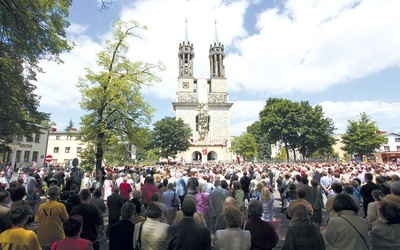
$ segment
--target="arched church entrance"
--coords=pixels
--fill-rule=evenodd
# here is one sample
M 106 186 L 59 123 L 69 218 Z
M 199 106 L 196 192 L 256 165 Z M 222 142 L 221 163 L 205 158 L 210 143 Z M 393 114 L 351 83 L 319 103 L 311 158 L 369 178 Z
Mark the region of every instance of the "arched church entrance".
M 207 155 L 207 161 L 217 161 L 218 157 L 217 153 L 214 151 L 210 151 Z
M 197 151 L 195 151 L 192 153 L 192 157 L 191 157 L 193 162 L 196 161 L 200 161 L 202 160 L 202 156 L 201 152 Z

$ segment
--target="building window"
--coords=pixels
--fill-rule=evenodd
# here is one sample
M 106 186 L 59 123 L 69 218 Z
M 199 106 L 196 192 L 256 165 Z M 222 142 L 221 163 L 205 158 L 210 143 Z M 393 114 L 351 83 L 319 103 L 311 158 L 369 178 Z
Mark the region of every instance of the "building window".
M 34 151 L 32 155 L 32 161 L 33 161 L 37 162 L 38 156 L 38 151 Z
M 397 148 L 397 151 L 400 151 L 400 146 L 395 147 Z
M 16 162 L 20 162 L 21 156 L 21 150 L 17 150 L 19 151 L 16 151 L 16 156 L 15 160 Z
M 77 147 L 76 150 L 77 153 L 81 153 L 82 151 L 82 147 Z
M 36 133 L 35 136 L 35 140 L 34 138 L 35 143 L 39 143 L 40 141 L 40 133 Z
M 22 135 L 18 135 L 17 137 L 17 141 L 22 141 L 23 140 L 23 136 Z
M 400 142 L 400 138 L 395 138 L 395 142 Z
M 70 153 L 70 147 L 65 147 L 65 153 Z
M 27 137 L 26 138 L 26 142 L 33 142 L 33 136 L 29 136 Z
M 76 136 L 76 140 L 81 140 L 81 136 Z
M 56 136 L 56 140 L 60 140 L 60 136 Z
M 384 150 L 385 152 L 389 152 L 390 151 L 390 147 L 388 146 L 384 146 Z
M 68 159 L 64 159 L 64 165 L 67 166 L 69 165 L 70 160 Z
M 58 164 L 58 159 L 53 159 L 52 162 L 55 166 L 56 165 Z
M 59 147 L 54 147 L 53 153 L 54 152 L 55 153 L 59 153 Z
M 25 151 L 24 153 L 24 157 L 23 161 L 25 162 L 29 162 L 30 158 L 29 155 L 30 157 L 30 151 Z

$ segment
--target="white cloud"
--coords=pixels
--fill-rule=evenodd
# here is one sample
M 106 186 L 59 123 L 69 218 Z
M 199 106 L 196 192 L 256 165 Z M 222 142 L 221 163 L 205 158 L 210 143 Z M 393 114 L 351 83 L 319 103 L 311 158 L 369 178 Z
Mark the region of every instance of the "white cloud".
M 256 119 L 266 101 L 253 101 L 251 94 L 267 93 L 271 95 L 316 92 L 327 95 L 326 102 L 321 103 L 327 116 L 333 119 L 338 130 L 345 130 L 347 119 L 354 119 L 359 113 L 364 111 L 370 114 L 380 128 L 391 131 L 400 131 L 398 124 L 399 104 L 376 101 L 356 102 L 335 102 L 335 97 L 323 92 L 335 85 L 344 84 L 355 79 L 361 79 L 387 68 L 400 66 L 400 33 L 398 32 L 400 1 L 352 0 L 318 1 L 308 1 L 288 0 L 273 9 L 264 8 L 265 1 L 181 0 L 150 0 L 129 2 L 119 13 L 119 17 L 124 20 L 133 19 L 148 27 L 147 31 L 137 30 L 142 39 L 132 38 L 129 43 L 131 48 L 129 55 L 132 61 L 142 60 L 155 63 L 162 62 L 168 69 L 160 74 L 162 82 L 149 89 L 144 88 L 144 93 L 160 100 L 160 105 L 169 105 L 176 97 L 178 69 L 178 47 L 185 37 L 185 19 L 187 19 L 189 41 L 194 44 L 195 53 L 194 64 L 194 74 L 196 78 L 209 78 L 209 64 L 208 53 L 210 44 L 214 42 L 215 26 L 213 21 L 217 19 L 218 39 L 226 47 L 225 68 L 230 93 L 241 93 L 242 100 L 234 102 L 231 114 L 231 134 L 239 134 Z M 84 67 L 96 68 L 95 53 L 104 48 L 104 40 L 111 37 L 111 33 L 91 35 L 99 37 L 89 37 L 88 26 L 73 22 L 67 33 L 76 44 L 75 49 L 70 53 L 61 56 L 65 63 L 61 65 L 45 62 L 41 63 L 47 74 L 38 76 L 38 94 L 42 96 L 41 107 L 57 110 L 79 110 L 80 94 L 75 86 L 79 77 L 85 76 Z M 245 17 L 250 16 L 256 17 L 256 35 L 245 29 Z M 258 13 L 248 13 L 250 4 L 259 4 Z M 103 44 L 96 43 L 100 36 Z M 67 123 L 69 118 L 62 122 Z M 243 100 L 247 96 L 249 100 Z

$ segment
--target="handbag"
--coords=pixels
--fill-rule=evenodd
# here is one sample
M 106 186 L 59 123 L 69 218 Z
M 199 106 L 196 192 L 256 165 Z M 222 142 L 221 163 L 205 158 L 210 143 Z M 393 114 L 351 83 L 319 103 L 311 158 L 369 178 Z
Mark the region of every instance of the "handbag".
M 175 192 L 174 190 L 173 200 L 172 198 L 171 205 L 173 207 L 179 207 L 180 203 L 180 202 L 175 199 Z
M 140 226 L 138 238 L 138 240 L 135 245 L 135 248 L 133 249 L 138 250 L 142 250 L 141 243 L 141 234 L 144 223 L 143 221 L 142 224 Z
M 290 198 L 286 198 L 284 199 L 283 200 L 283 209 L 287 209 L 289 206 L 291 201 Z

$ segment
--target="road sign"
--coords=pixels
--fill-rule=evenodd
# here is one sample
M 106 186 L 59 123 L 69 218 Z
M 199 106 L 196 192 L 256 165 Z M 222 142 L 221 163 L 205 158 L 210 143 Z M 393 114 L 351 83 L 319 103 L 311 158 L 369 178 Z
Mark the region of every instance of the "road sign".
M 50 155 L 46 155 L 45 161 L 48 163 L 50 163 L 53 159 L 54 158 Z

